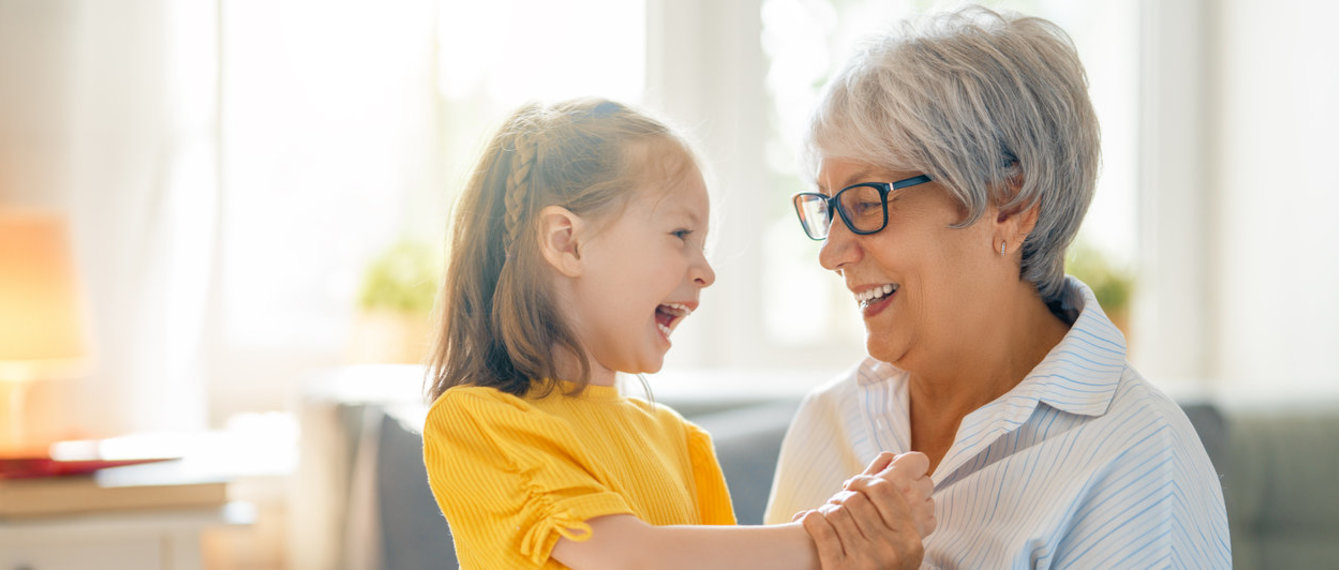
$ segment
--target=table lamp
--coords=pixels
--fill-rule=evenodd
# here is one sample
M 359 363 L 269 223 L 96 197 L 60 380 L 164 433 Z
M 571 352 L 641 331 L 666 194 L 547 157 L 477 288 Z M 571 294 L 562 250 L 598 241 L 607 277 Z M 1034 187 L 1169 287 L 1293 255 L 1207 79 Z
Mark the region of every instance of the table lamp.
M 0 421 L 0 455 L 23 451 L 30 444 L 24 440 L 24 397 L 29 383 L 36 380 L 70 378 L 82 373 L 87 352 L 81 297 L 64 217 L 57 213 L 0 208 L 0 413 L 4 414 L 4 421 Z

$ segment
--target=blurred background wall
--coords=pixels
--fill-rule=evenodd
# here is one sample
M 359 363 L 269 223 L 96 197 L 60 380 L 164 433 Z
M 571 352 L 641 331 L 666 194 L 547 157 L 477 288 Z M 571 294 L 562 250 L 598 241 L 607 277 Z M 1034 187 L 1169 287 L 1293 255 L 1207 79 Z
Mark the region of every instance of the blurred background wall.
M 596 94 L 641 104 L 686 129 L 705 150 L 717 209 L 711 255 L 720 277 L 680 337 L 658 384 L 710 371 L 738 383 L 712 383 L 713 390 L 801 390 L 824 380 L 860 357 L 862 330 L 838 281 L 816 266 L 817 246 L 802 238 L 785 199 L 809 183 L 793 161 L 797 132 L 822 83 L 860 36 L 941 4 L 920 1 L 826 0 L 487 2 L 408 0 L 393 2 L 93 0 L 0 0 L 0 206 L 56 209 L 68 215 L 90 305 L 95 364 L 87 376 L 34 389 L 52 436 L 218 426 L 237 413 L 288 409 L 313 371 L 378 357 L 360 355 L 378 261 L 415 247 L 440 254 L 449 207 L 482 141 L 508 110 L 523 102 Z M 1339 276 L 1336 178 L 1325 168 L 1338 156 L 1339 36 L 1330 30 L 1339 8 L 1320 1 L 1187 0 L 1108 3 L 1019 0 L 987 4 L 1049 17 L 1071 32 L 1088 67 L 1105 134 L 1103 180 L 1081 240 L 1110 267 L 1129 278 L 1131 358 L 1151 380 L 1174 392 L 1221 398 L 1270 396 L 1301 399 L 1339 391 L 1331 354 L 1339 345 L 1339 300 L 1328 291 Z M 755 383 L 775 369 L 779 386 Z

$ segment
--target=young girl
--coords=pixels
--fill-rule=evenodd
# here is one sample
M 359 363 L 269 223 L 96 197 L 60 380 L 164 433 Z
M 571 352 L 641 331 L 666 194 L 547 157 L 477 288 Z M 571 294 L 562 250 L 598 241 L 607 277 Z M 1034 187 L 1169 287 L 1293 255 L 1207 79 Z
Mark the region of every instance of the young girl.
M 577 100 L 548 107 L 528 106 L 515 113 L 492 139 L 458 206 L 441 306 L 443 332 L 432 361 L 432 407 L 424 427 L 424 457 L 434 495 L 451 528 L 460 562 L 467 568 L 714 568 L 812 568 L 858 556 L 919 563 L 920 537 L 934 526 L 926 459 L 918 454 L 882 457 L 818 512 L 800 513 L 803 522 L 763 527 L 693 526 L 735 524 L 727 489 L 708 435 L 666 407 L 620 396 L 615 386 L 615 374 L 659 371 L 674 328 L 698 306 L 699 292 L 716 278 L 702 251 L 708 222 L 708 194 L 689 146 L 662 123 L 611 101 Z

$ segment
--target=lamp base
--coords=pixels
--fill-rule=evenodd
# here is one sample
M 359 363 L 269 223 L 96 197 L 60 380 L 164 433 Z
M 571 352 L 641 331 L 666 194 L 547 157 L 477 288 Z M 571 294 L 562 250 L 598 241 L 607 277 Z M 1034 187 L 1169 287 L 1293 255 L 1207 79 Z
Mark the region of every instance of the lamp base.
M 22 381 L 0 380 L 0 408 L 4 413 L 4 420 L 0 422 L 0 457 L 23 455 L 30 450 L 25 437 L 23 413 L 27 389 L 27 383 Z

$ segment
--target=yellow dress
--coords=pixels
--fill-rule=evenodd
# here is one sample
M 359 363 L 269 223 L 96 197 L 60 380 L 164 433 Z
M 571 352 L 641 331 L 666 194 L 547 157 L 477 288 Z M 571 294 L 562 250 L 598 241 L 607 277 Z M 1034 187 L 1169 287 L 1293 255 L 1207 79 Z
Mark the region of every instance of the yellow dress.
M 579 541 L 589 538 L 592 529 L 583 521 L 604 515 L 630 514 L 653 525 L 736 523 L 724 478 L 708 434 L 668 408 L 620 396 L 614 387 L 590 386 L 580 396 L 565 396 L 558 390 L 541 399 L 520 398 L 489 387 L 457 387 L 446 390 L 432 405 L 424 426 L 424 458 L 432 491 L 451 529 L 462 568 L 564 568 L 548 557 L 560 536 Z

